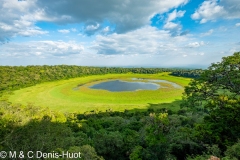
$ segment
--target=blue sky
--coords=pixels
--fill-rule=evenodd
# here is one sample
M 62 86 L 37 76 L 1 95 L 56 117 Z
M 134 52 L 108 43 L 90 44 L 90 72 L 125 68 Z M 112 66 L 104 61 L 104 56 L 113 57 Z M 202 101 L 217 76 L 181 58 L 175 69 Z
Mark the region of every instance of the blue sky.
M 211 63 L 220 61 L 222 57 L 231 55 L 235 52 L 240 51 L 240 5 L 239 0 L 176 0 L 172 1 L 166 0 L 90 0 L 60 0 L 56 1 L 42 0 L 0 0 L 0 7 L 0 19 L 0 65 L 56 65 L 61 64 L 91 66 L 122 66 L 145 67 L 185 67 L 204 68 L 210 65 Z

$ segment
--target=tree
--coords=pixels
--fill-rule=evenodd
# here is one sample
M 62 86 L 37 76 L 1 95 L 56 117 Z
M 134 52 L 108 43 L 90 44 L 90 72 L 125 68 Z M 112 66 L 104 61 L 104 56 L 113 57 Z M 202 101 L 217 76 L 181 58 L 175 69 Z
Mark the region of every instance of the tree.
M 237 140 L 239 141 L 232 146 L 228 147 L 226 153 L 225 151 L 226 158 L 234 160 L 240 159 L 240 140 Z
M 122 152 L 123 144 L 124 146 L 123 137 L 120 132 L 116 131 L 117 132 L 106 132 L 106 130 L 100 130 L 99 132 L 95 133 L 93 140 L 94 144 L 94 148 L 95 148 L 98 154 L 104 157 L 108 157 L 106 158 L 110 160 L 113 159 L 122 159 L 122 156 L 124 156 L 124 153 Z
M 208 112 L 208 115 L 204 117 L 204 122 L 196 126 L 196 128 L 198 131 L 198 137 L 206 143 L 213 144 L 218 144 L 221 149 L 225 150 L 227 145 L 231 145 L 235 142 L 240 138 L 239 132 L 240 132 L 240 93 L 240 52 L 236 52 L 231 56 L 222 58 L 222 62 L 214 63 L 206 70 L 205 70 L 199 78 L 192 81 L 186 89 L 185 87 L 184 102 L 182 105 L 191 109 L 194 111 L 204 109 Z
M 168 114 L 166 113 L 154 114 L 156 113 L 151 113 L 149 118 L 145 129 L 146 131 L 145 141 L 145 145 L 147 146 L 145 150 L 143 150 L 143 159 L 168 159 L 169 153 L 169 140 L 167 135 L 168 135 L 170 129 L 169 122 Z
M 81 154 L 81 158 L 78 159 L 89 160 L 105 160 L 102 157 L 98 156 L 95 150 L 92 146 L 88 145 L 84 145 L 80 147 L 76 146 L 74 146 L 70 147 L 68 151 L 71 153 L 76 153 L 80 152 Z
M 48 153 L 57 149 L 57 148 L 68 149 L 68 147 L 72 146 L 73 144 L 74 138 L 72 132 L 68 126 L 66 124 L 57 122 L 51 122 L 51 118 L 46 116 L 41 121 L 37 120 L 32 120 L 23 126 L 18 126 L 14 128 L 14 130 L 6 136 L 3 145 L 5 146 L 5 150 L 9 149 L 12 151 L 24 151 L 25 154 L 29 151 L 41 151 L 47 153 Z

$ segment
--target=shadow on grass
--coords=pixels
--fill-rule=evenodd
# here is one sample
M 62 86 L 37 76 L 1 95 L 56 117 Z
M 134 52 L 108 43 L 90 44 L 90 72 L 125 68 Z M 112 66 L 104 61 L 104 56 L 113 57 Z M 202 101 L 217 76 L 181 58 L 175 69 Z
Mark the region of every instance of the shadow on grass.
M 135 116 L 140 116 L 139 118 L 142 116 L 147 116 L 151 113 L 161 113 L 166 112 L 169 114 L 177 114 L 180 109 L 181 100 L 175 100 L 175 101 L 168 103 L 163 103 L 153 104 L 149 103 L 148 105 L 150 105 L 145 109 L 133 108 L 135 109 L 126 109 L 122 112 L 120 111 L 116 111 L 109 109 L 105 111 L 99 111 L 93 110 L 88 112 L 82 113 L 76 113 L 79 120 L 80 119 L 87 119 L 91 117 L 94 118 L 100 118 L 108 116 L 112 117 L 117 116 L 127 118 Z
M 182 101 L 180 100 L 175 100 L 175 101 L 168 103 L 163 103 L 153 104 L 149 103 L 149 105 L 148 109 L 153 109 L 154 111 L 157 110 L 162 109 L 173 110 L 171 111 L 176 112 L 180 109 L 180 105 Z

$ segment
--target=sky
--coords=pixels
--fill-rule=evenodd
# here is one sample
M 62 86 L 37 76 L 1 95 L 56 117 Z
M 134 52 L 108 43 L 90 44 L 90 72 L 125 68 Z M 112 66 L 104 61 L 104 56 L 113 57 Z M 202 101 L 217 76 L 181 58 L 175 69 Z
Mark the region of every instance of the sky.
M 212 63 L 221 62 L 221 58 L 231 55 L 235 52 L 240 51 L 240 5 L 239 0 L 176 0 L 172 1 L 168 0 L 0 0 L 0 65 L 58 65 L 103 66 L 138 67 L 175 67 L 198 68 L 206 68 Z

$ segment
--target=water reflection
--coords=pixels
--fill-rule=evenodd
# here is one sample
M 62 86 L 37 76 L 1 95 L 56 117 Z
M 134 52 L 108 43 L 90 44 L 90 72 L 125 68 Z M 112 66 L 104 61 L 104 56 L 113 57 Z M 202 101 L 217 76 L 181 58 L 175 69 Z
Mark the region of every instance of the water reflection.
M 163 83 L 171 84 L 174 88 L 179 88 L 177 89 L 183 88 L 183 87 L 175 83 L 165 80 L 156 80 L 148 79 L 136 78 L 132 78 L 132 80 L 144 80 L 150 82 Z

